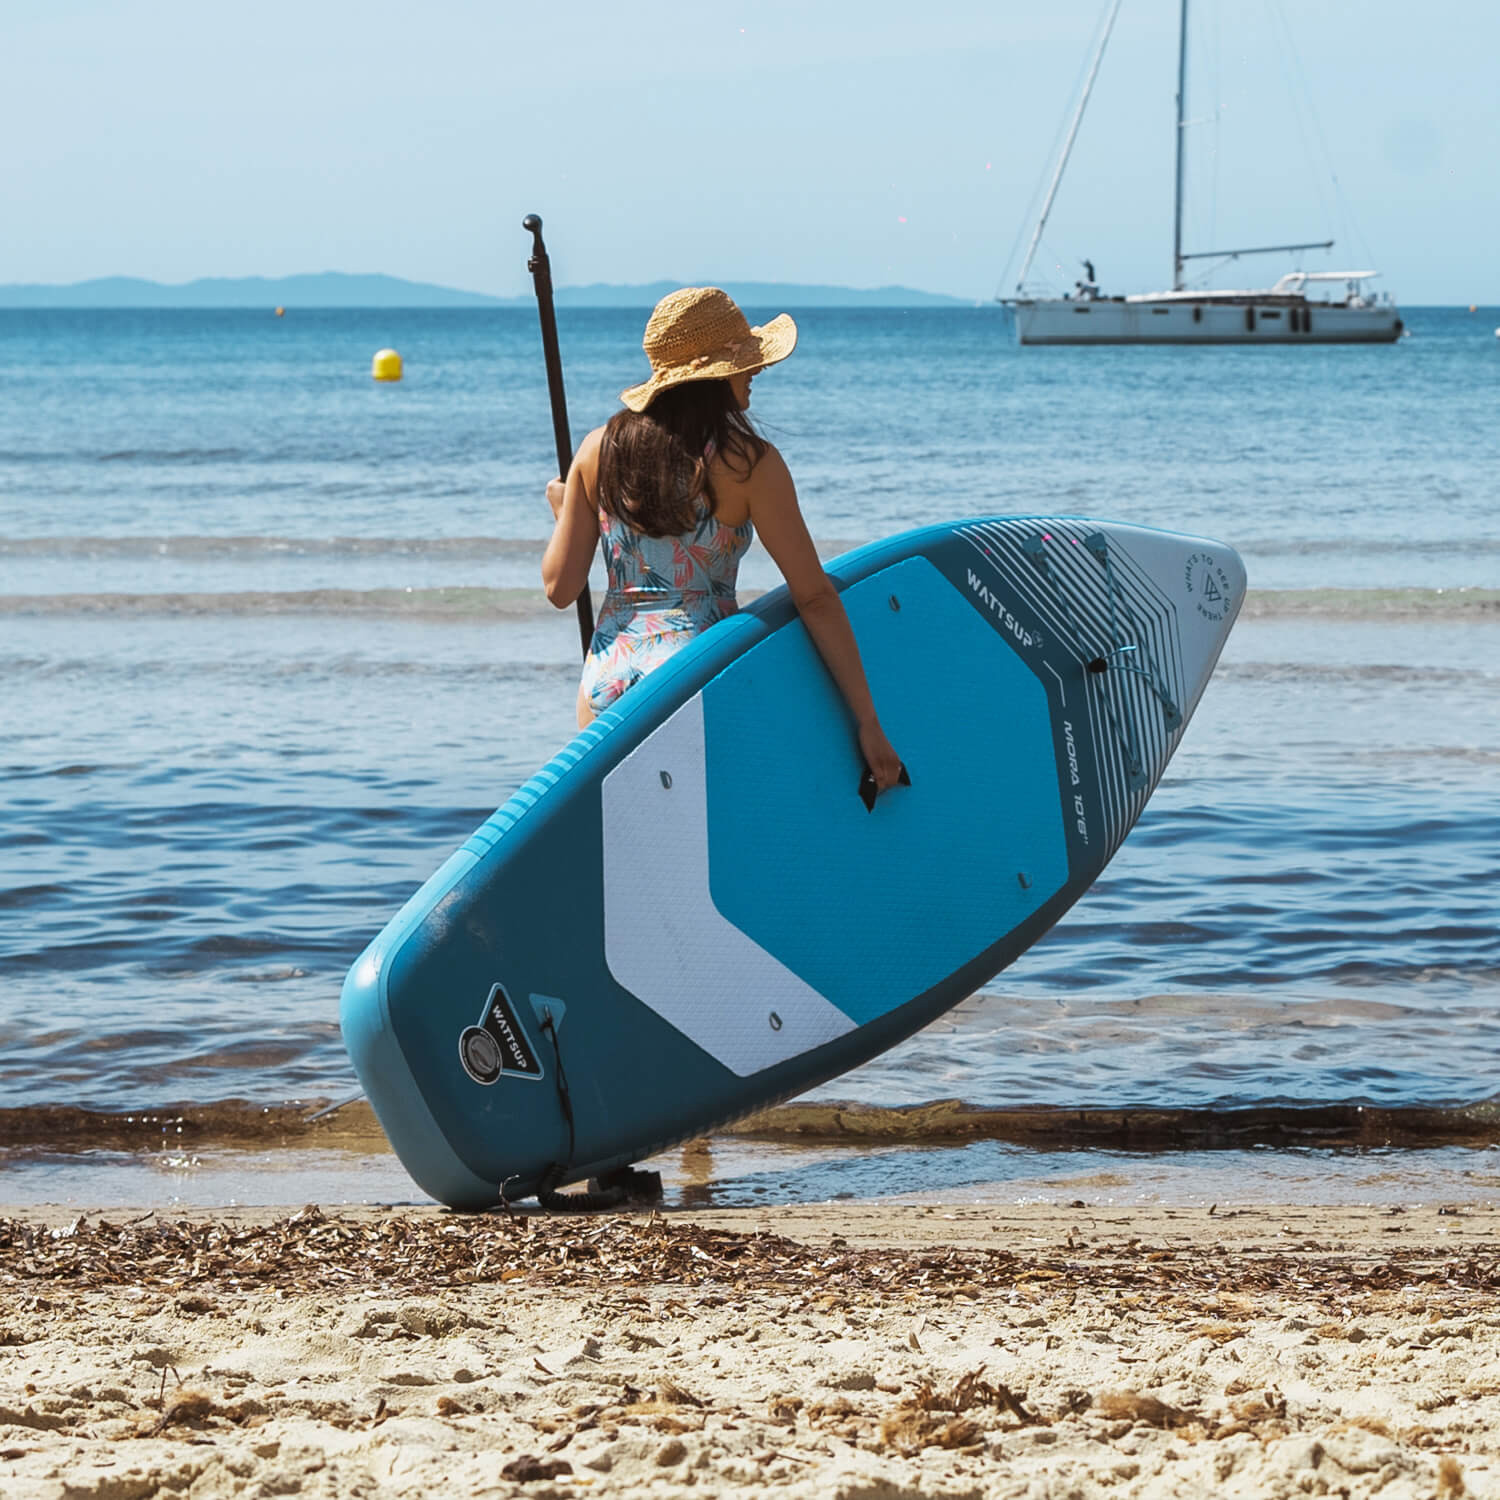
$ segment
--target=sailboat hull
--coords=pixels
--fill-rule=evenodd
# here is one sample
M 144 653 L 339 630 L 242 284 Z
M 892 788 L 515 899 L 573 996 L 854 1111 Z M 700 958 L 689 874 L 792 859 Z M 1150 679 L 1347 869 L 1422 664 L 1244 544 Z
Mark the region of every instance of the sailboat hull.
M 1076 300 L 1060 299 L 1019 299 L 1014 305 L 1018 343 L 1025 345 L 1140 344 L 1251 344 L 1388 343 L 1400 338 L 1404 326 L 1396 308 L 1388 305 L 1352 306 L 1335 303 L 1282 299 L 1275 304 L 1253 301 L 1217 301 L 1176 298 L 1161 301 L 1112 299 Z

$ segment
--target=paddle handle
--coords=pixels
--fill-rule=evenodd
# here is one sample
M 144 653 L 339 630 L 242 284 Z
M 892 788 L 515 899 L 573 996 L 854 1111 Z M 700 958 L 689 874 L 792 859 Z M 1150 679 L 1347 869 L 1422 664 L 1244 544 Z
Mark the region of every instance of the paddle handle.
M 865 762 L 857 792 L 869 812 L 873 812 L 880 791 L 873 771 Z M 901 763 L 897 784 L 909 787 L 913 784 L 907 767 Z
M 559 474 L 566 480 L 572 461 L 571 435 L 567 416 L 561 359 L 557 333 L 549 258 L 542 237 L 542 221 L 539 215 L 529 214 L 524 218 L 522 227 L 533 235 L 533 248 L 528 263 L 537 299 Z M 587 656 L 595 626 L 591 593 L 586 583 L 575 604 L 583 653 Z

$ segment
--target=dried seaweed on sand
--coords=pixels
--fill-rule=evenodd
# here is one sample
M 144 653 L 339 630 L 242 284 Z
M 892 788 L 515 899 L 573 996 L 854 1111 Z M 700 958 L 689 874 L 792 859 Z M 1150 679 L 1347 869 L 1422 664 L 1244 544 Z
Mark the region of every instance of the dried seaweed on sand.
M 310 1207 L 265 1224 L 218 1218 L 79 1219 L 62 1228 L 0 1218 L 0 1286 L 57 1282 L 76 1289 L 135 1287 L 176 1293 L 207 1282 L 220 1292 L 274 1289 L 289 1293 L 340 1288 L 440 1288 L 492 1283 L 633 1288 L 649 1283 L 806 1291 L 811 1296 L 893 1294 L 968 1299 L 976 1290 L 1108 1287 L 1202 1304 L 1216 1297 L 1274 1291 L 1310 1298 L 1341 1313 L 1351 1296 L 1419 1288 L 1474 1294 L 1500 1292 L 1500 1257 L 1457 1249 L 1393 1248 L 1377 1260 L 1351 1253 L 1297 1253 L 1102 1243 L 1028 1255 L 1001 1248 L 860 1248 L 844 1244 L 803 1244 L 769 1232 L 740 1233 L 658 1215 L 584 1220 L 523 1215 L 466 1217 L 393 1212 L 384 1217 L 327 1216 Z

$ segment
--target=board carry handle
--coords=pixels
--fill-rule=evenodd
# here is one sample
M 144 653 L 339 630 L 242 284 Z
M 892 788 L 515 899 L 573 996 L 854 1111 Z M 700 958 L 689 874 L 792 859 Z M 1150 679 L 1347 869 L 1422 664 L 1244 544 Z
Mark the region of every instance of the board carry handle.
M 874 773 L 868 764 L 864 764 L 858 790 L 858 794 L 869 812 L 873 812 L 879 791 Z M 901 763 L 897 784 L 908 787 L 912 785 L 909 773 L 904 763 Z
M 572 460 L 571 435 L 567 416 L 559 345 L 557 333 L 549 259 L 543 242 L 541 217 L 533 213 L 523 218 L 522 227 L 533 235 L 533 249 L 528 261 L 528 270 L 532 275 L 537 300 L 550 400 L 559 476 L 566 479 Z M 595 626 L 590 586 L 586 583 L 576 602 L 576 608 L 583 654 L 587 657 Z

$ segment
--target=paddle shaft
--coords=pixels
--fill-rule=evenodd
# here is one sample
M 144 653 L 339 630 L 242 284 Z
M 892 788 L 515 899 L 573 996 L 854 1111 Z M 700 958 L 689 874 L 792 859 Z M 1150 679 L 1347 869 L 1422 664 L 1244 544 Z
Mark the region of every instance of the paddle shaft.
M 523 227 L 533 235 L 533 250 L 528 262 L 536 293 L 551 407 L 559 475 L 566 479 L 572 462 L 571 434 L 567 417 L 561 360 L 557 332 L 549 261 L 542 236 L 542 219 L 532 213 L 523 220 Z M 587 582 L 575 604 L 583 653 L 587 656 L 595 626 L 591 594 Z

